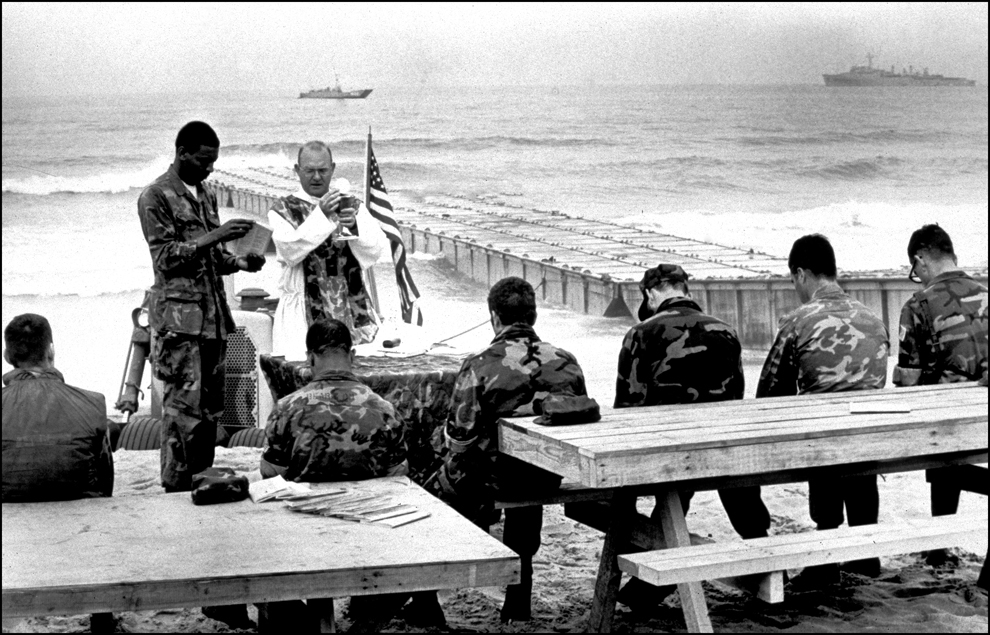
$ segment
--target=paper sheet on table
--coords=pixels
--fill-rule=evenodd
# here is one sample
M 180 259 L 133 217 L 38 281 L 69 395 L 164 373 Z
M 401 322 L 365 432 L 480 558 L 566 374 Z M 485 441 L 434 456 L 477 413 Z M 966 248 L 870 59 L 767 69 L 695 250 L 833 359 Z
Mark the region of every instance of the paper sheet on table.
M 862 403 L 850 403 L 849 408 L 849 414 L 873 414 L 896 413 L 909 413 L 913 411 L 910 406 L 893 403 L 876 403 L 864 402 Z
M 254 482 L 249 485 L 249 495 L 253 502 L 258 503 L 274 500 L 280 496 L 290 494 L 300 494 L 310 491 L 310 486 L 306 484 L 285 481 L 281 474 L 275 477 Z

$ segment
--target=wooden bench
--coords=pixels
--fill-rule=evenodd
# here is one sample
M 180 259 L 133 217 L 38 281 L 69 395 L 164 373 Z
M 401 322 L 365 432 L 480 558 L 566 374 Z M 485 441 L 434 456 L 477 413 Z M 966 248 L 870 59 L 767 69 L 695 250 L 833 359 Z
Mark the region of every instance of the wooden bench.
M 618 558 L 620 570 L 655 585 L 680 584 L 715 579 L 728 576 L 741 576 L 884 556 L 918 552 L 955 546 L 968 539 L 986 537 L 987 514 L 935 518 L 892 524 L 884 524 L 782 535 L 737 542 L 709 544 L 623 555 Z

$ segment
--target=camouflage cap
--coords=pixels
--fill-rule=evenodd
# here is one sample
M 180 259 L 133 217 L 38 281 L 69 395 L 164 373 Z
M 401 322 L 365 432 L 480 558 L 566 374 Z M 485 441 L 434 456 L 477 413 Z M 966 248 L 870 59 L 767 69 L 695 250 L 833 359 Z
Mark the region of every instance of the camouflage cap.
M 645 290 L 655 287 L 663 282 L 677 282 L 686 283 L 689 277 L 681 266 L 672 264 L 661 264 L 656 267 L 646 271 L 640 284 L 640 289 Z

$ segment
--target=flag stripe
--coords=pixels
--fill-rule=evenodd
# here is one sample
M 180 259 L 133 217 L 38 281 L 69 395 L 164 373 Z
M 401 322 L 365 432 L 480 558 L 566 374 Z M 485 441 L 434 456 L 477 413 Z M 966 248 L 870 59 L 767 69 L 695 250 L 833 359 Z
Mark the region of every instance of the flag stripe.
M 420 298 L 420 294 L 413 280 L 406 261 L 406 252 L 398 224 L 394 217 L 394 211 L 387 197 L 387 192 L 374 155 L 369 134 L 367 175 L 368 193 L 367 209 L 378 222 L 382 230 L 388 238 L 390 243 L 403 320 L 408 323 L 414 322 L 422 327 L 423 321 L 422 313 L 416 301 Z

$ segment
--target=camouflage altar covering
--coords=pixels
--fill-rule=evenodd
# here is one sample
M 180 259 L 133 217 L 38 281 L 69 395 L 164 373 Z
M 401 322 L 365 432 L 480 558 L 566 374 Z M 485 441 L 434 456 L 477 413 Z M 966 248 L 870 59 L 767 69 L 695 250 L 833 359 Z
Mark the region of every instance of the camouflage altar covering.
M 353 370 L 354 374 L 374 392 L 392 404 L 397 414 L 406 424 L 405 439 L 407 444 L 410 469 L 409 478 L 421 485 L 439 466 L 439 447 L 434 447 L 433 438 L 435 429 L 442 429 L 448 417 L 455 380 L 464 358 L 458 355 L 429 354 L 403 358 L 357 357 Z M 288 395 L 309 383 L 313 376 L 311 368 L 303 361 L 287 361 L 283 358 L 262 354 L 259 363 L 276 401 Z

